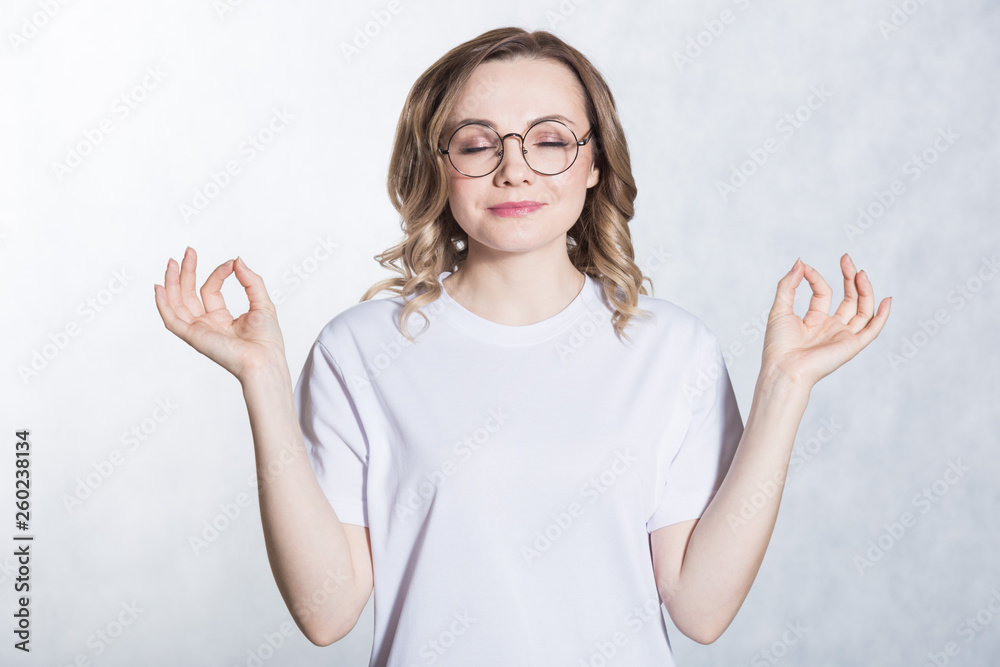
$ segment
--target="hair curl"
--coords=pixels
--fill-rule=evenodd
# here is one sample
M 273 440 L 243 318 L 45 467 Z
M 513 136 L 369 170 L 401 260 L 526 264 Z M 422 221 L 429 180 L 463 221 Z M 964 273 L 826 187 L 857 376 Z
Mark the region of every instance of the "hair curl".
M 406 99 L 398 122 L 388 175 L 388 194 L 400 216 L 404 239 L 373 259 L 400 276 L 381 280 L 367 290 L 360 301 L 365 301 L 386 290 L 406 298 L 424 288 L 424 292 L 406 303 L 400 316 L 400 330 L 412 342 L 406 323 L 415 310 L 429 322 L 419 308 L 434 302 L 442 295 L 437 276 L 444 271 L 457 272 L 468 256 L 468 238 L 448 208 L 448 171 L 437 150 L 444 127 L 475 67 L 486 61 L 512 61 L 521 58 L 546 59 L 562 63 L 574 72 L 582 85 L 587 116 L 594 133 L 593 150 L 600 181 L 588 190 L 579 220 L 567 231 L 567 255 L 577 269 L 600 281 L 614 312 L 612 320 L 616 332 L 627 339 L 624 329 L 633 316 L 647 317 L 650 313 L 637 307 L 638 294 L 647 294 L 642 282 L 649 280 L 636 265 L 628 222 L 632 219 L 637 189 L 631 172 L 629 151 L 612 93 L 604 78 L 582 53 L 549 32 L 509 27 L 490 30 L 450 50 L 416 80 Z

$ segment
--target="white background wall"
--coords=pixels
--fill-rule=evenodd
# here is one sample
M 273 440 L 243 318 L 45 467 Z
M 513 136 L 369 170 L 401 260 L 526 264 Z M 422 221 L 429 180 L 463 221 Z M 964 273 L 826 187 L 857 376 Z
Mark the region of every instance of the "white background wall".
M 0 285 L 3 317 L 0 505 L 5 511 L 0 563 L 0 664 L 69 665 L 81 655 L 99 665 L 249 665 L 268 635 L 293 626 L 269 570 L 256 502 L 252 440 L 240 388 L 233 377 L 165 330 L 155 307 L 152 286 L 189 243 L 200 254 L 199 287 L 212 268 L 239 254 L 265 281 L 278 305 L 293 380 L 320 328 L 385 274 L 371 258 L 399 238 L 398 217 L 386 198 L 385 177 L 396 120 L 413 80 L 448 49 L 489 29 L 506 25 L 552 30 L 589 56 L 611 84 L 629 140 L 639 192 L 632 230 L 638 258 L 657 292 L 705 319 L 724 345 L 743 344 L 728 366 L 746 419 L 763 341 L 751 323 L 772 304 L 776 282 L 801 254 L 842 295 L 838 259 L 845 250 L 870 274 L 878 299 L 894 296 L 892 315 L 879 340 L 815 388 L 798 433 L 793 465 L 770 548 L 748 599 L 724 636 L 708 647 L 672 632 L 678 665 L 922 665 L 953 641 L 960 652 L 948 664 L 987 665 L 1000 648 L 1000 595 L 997 428 L 998 250 L 998 4 L 990 1 L 696 2 L 400 2 L 398 13 L 349 61 L 342 50 L 387 2 L 159 2 L 5 2 L 0 50 Z M 13 432 L 32 430 L 32 650 L 30 657 L 13 650 Z M 330 648 L 313 647 L 296 629 L 263 665 L 366 665 L 371 645 L 371 604 L 353 633 Z M 195 553 L 188 541 L 243 493 L 250 503 L 208 547 Z M 717 186 L 770 137 L 778 148 L 737 190 L 723 198 Z M 132 603 L 142 611 L 100 655 L 94 637 Z M 120 464 L 76 507 L 64 501 L 118 450 Z M 233 277 L 223 290 L 233 314 L 248 305 Z M 212 189 L 213 175 L 233 159 L 241 168 L 225 187 Z M 872 541 L 890 547 L 873 566 L 858 571 Z M 208 189 L 207 206 L 185 219 L 180 208 Z M 916 519 L 897 539 L 886 532 L 906 511 Z M 806 120 L 789 135 L 776 124 L 798 110 Z M 65 174 L 56 168 L 73 149 L 88 153 Z M 816 88 L 830 94 L 816 109 L 800 109 Z M 878 200 L 896 179 L 899 195 L 879 213 Z M 310 261 L 321 242 L 338 246 L 328 260 Z M 161 424 L 152 420 L 158 401 L 176 405 Z M 244 141 L 258 133 L 267 142 L 250 158 Z M 956 461 L 968 469 L 952 483 L 940 480 Z M 786 623 L 809 629 L 790 645 Z M 803 282 L 795 310 L 804 314 L 809 291 Z M 268 137 L 276 110 L 290 118 Z M 132 428 L 147 431 L 133 447 L 125 434 Z M 293 281 L 295 267 L 312 269 L 306 281 Z M 858 227 L 859 206 L 876 214 Z M 913 502 L 926 487 L 935 502 Z M 727 9 L 729 22 L 706 28 Z M 914 170 L 913 155 L 934 161 Z

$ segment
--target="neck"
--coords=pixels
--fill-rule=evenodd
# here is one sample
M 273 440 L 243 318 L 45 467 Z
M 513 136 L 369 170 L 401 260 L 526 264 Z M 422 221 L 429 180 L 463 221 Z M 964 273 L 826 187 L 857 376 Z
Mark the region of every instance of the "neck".
M 585 275 L 575 268 L 563 250 L 560 261 L 522 256 L 512 256 L 502 260 L 482 261 L 475 258 L 470 249 L 470 256 L 458 271 L 447 277 L 443 282 L 445 289 L 450 297 L 464 308 L 485 319 L 499 324 L 521 326 L 543 321 L 562 311 L 578 296 L 585 283 Z

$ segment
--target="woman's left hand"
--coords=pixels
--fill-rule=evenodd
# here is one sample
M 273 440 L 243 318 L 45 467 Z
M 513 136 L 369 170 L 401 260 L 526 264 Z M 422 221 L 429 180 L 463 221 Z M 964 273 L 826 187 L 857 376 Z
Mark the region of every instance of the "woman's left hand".
M 829 315 L 832 289 L 815 269 L 798 260 L 790 272 L 779 281 L 775 300 L 768 317 L 762 359 L 762 370 L 776 372 L 810 388 L 817 382 L 851 359 L 878 336 L 889 315 L 891 296 L 882 300 L 873 317 L 874 292 L 866 273 L 858 270 L 846 252 L 841 258 L 845 296 L 834 315 Z M 797 317 L 793 311 L 795 291 L 804 276 L 814 293 L 804 318 Z

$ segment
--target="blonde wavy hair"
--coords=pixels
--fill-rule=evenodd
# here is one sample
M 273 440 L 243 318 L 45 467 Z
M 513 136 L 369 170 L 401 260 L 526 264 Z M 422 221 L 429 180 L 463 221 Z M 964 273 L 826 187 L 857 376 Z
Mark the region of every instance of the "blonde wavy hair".
M 634 200 L 638 192 L 631 172 L 629 152 L 612 93 L 604 78 L 582 53 L 549 32 L 506 27 L 488 31 L 450 50 L 417 79 L 407 96 L 397 126 L 388 175 L 388 192 L 393 205 L 400 214 L 404 239 L 374 258 L 380 265 L 401 275 L 377 282 L 364 293 L 362 302 L 385 290 L 407 298 L 423 288 L 427 291 L 407 301 L 400 315 L 400 330 L 412 342 L 406 323 L 415 310 L 431 324 L 420 308 L 439 299 L 442 289 L 436 278 L 444 271 L 458 272 L 468 256 L 468 238 L 447 207 L 449 175 L 446 162 L 438 153 L 439 141 L 445 125 L 475 67 L 486 61 L 513 61 L 521 58 L 546 59 L 562 63 L 575 73 L 583 88 L 586 113 L 596 139 L 591 143 L 600 181 L 587 192 L 581 215 L 567 233 L 567 253 L 574 267 L 598 280 L 614 311 L 612 322 L 617 334 L 629 339 L 624 330 L 632 316 L 648 317 L 650 313 L 637 307 L 638 294 L 648 294 L 642 284 L 647 279 L 636 265 L 628 224 L 634 214 Z

